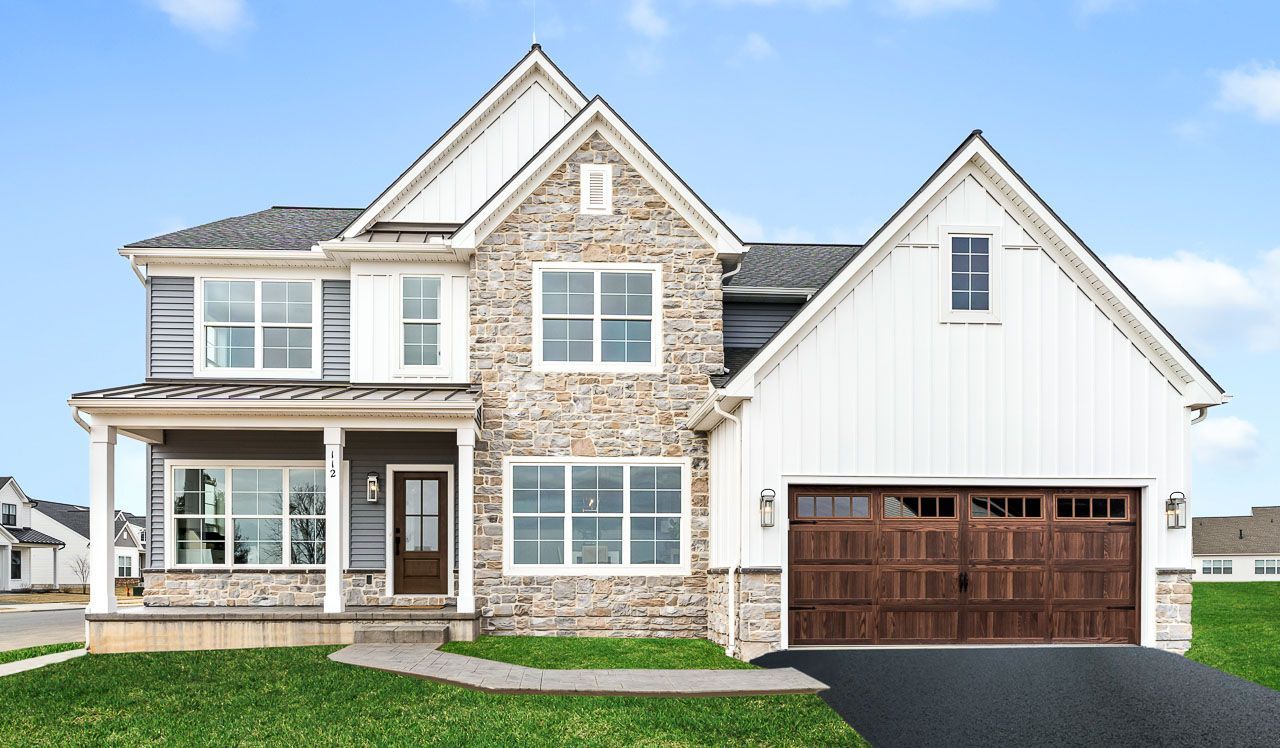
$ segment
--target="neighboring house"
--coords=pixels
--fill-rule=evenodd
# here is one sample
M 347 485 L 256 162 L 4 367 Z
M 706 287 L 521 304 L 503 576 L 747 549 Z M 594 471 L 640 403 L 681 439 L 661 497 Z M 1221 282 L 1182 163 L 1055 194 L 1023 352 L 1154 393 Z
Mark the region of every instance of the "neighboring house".
M 37 565 L 37 574 L 42 578 L 56 579 L 55 586 L 63 588 L 80 588 L 88 583 L 87 569 L 91 559 L 89 548 L 90 534 L 90 509 L 85 506 L 45 500 L 33 500 L 31 516 L 32 527 L 40 531 L 63 539 L 65 547 L 53 558 Z M 126 586 L 136 583 L 140 576 L 143 543 L 140 538 L 145 522 L 144 518 L 118 510 L 115 521 L 114 550 L 111 567 L 119 585 Z
M 64 541 L 41 531 L 32 520 L 32 509 L 36 502 L 27 496 L 14 478 L 0 475 L 0 591 L 16 591 L 56 589 L 59 583 L 53 571 L 57 567 L 59 554 L 65 546 Z
M 962 642 L 1133 642 L 1182 650 L 1190 643 L 1189 604 L 1190 530 L 1165 525 L 1166 498 L 1188 490 L 1190 423 L 1226 397 L 1221 389 L 976 130 L 864 245 L 745 244 L 601 97 L 589 99 L 536 47 L 365 208 L 276 207 L 132 243 L 120 249 L 146 285 L 147 372 L 143 382 L 72 395 L 70 406 L 90 435 L 93 530 L 107 535 L 114 503 L 110 466 L 118 433 L 148 444 L 150 499 L 145 599 L 150 606 L 319 605 L 332 614 L 357 606 L 440 605 L 481 616 L 489 633 L 711 637 L 742 657 L 791 645 Z M 101 578 L 90 612 L 112 610 Z
M 1280 581 L 1280 506 L 1254 507 L 1250 516 L 1203 517 L 1192 519 L 1194 567 L 1197 581 Z

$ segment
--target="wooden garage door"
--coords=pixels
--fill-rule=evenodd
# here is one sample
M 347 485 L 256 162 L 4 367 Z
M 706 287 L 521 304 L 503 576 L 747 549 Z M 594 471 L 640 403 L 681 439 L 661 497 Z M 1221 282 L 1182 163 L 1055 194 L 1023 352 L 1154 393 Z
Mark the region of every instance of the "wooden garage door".
M 789 497 L 789 624 L 791 644 L 1005 643 L 1074 641 L 1136 643 L 1138 620 L 1138 501 L 1131 489 L 1071 489 L 892 487 L 825 487 L 793 487 Z

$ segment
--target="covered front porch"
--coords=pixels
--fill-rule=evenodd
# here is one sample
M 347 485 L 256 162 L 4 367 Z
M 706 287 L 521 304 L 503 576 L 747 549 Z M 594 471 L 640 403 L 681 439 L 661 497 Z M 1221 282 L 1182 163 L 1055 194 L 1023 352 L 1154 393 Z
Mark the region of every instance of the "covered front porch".
M 192 383 L 160 382 L 75 395 L 69 403 L 90 436 L 90 560 L 89 647 L 98 651 L 131 651 L 130 636 L 150 643 L 142 648 L 201 648 L 349 642 L 357 622 L 390 612 L 409 620 L 476 620 L 472 557 L 474 517 L 472 483 L 477 399 L 466 387 L 356 386 L 341 384 Z M 143 566 L 144 608 L 117 613 L 113 592 L 114 449 L 119 435 L 147 443 L 148 497 L 148 550 Z M 456 639 L 479 626 L 468 624 L 453 632 Z

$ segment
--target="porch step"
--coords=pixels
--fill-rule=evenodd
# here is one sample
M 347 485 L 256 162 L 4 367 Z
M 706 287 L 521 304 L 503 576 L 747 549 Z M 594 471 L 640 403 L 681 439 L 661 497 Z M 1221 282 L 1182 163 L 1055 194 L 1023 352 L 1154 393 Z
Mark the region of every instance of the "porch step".
M 443 643 L 449 641 L 449 627 L 447 623 L 404 621 L 386 621 L 384 622 L 356 622 L 354 630 L 354 643 Z

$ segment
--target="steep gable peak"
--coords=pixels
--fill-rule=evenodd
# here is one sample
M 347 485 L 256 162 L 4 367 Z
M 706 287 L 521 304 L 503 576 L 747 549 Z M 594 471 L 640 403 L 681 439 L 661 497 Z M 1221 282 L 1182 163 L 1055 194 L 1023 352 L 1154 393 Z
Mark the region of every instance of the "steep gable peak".
M 454 224 L 462 222 L 520 168 L 551 137 L 587 103 L 586 97 L 562 72 L 537 44 L 341 232 L 342 239 L 357 237 L 376 223 L 396 222 Z

